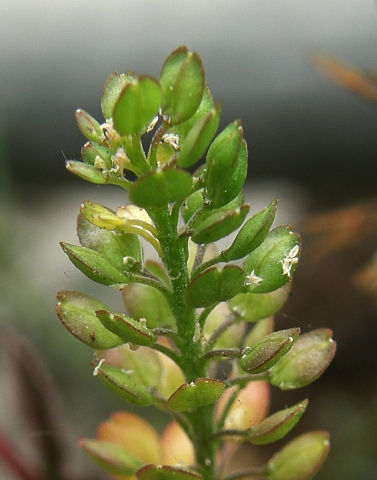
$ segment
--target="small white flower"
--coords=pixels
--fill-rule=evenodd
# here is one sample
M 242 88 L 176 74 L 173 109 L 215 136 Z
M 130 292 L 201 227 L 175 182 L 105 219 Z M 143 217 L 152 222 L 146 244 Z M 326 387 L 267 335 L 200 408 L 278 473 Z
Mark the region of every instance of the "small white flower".
M 162 141 L 170 145 L 176 150 L 177 150 L 180 148 L 179 141 L 179 136 L 176 134 L 171 133 L 167 133 L 162 136 Z
M 295 245 L 288 253 L 286 257 L 281 261 L 282 265 L 282 274 L 285 275 L 291 276 L 291 272 L 292 266 L 298 263 L 299 245 Z
M 254 269 L 247 277 L 246 285 L 252 285 L 256 286 L 260 284 L 263 280 L 263 279 L 255 274 Z

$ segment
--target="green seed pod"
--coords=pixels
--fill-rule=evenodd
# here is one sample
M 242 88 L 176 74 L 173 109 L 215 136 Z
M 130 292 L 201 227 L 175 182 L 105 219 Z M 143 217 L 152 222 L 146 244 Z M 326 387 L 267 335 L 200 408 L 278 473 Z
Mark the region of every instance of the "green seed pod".
M 173 327 L 175 324 L 175 320 L 170 307 L 166 298 L 160 291 L 155 288 L 148 285 L 144 285 L 139 283 L 131 283 L 122 290 L 123 299 L 129 313 L 133 318 L 138 319 L 145 318 L 148 328 L 169 327 Z
M 215 139 L 211 145 L 207 153 L 204 180 L 208 199 L 211 203 L 212 208 L 218 208 L 227 204 L 237 196 L 243 187 L 247 174 L 247 150 L 245 141 L 243 139 L 243 131 L 239 121 L 235 121 L 227 126 Z
M 289 408 L 281 410 L 266 418 L 260 423 L 253 428 L 251 430 L 247 438 L 252 444 L 259 445 L 268 444 L 279 440 L 285 436 L 296 425 L 307 408 L 308 401 L 307 399 Z
M 168 57 L 163 66 L 160 77 L 160 84 L 162 96 L 161 109 L 165 121 L 170 125 L 178 124 L 192 117 L 198 109 L 202 99 L 205 84 L 203 67 L 199 55 L 188 51 L 186 47 L 179 47 Z
M 81 109 L 78 109 L 75 115 L 78 126 L 81 132 L 87 139 L 97 143 L 99 143 L 104 136 L 100 124 L 88 113 Z
M 113 72 L 108 78 L 105 83 L 101 99 L 101 106 L 102 112 L 106 120 L 108 120 L 112 117 L 114 108 L 120 94 L 127 82 L 126 75 L 121 75 L 117 72 Z
M 127 84 L 120 93 L 114 107 L 112 116 L 114 127 L 120 135 L 139 135 L 145 132 L 158 111 L 161 98 L 160 88 L 158 82 L 152 78 L 147 76 L 143 76 L 134 81 Z
M 277 208 L 277 198 L 270 205 L 263 210 L 255 214 L 249 219 L 247 220 L 238 233 L 235 239 L 230 247 L 223 251 L 222 256 L 227 263 L 244 257 L 260 246 L 267 235 L 274 220 Z
M 254 374 L 261 373 L 268 370 L 278 362 L 291 348 L 298 337 L 300 332 L 300 328 L 292 328 L 284 330 L 277 331 L 267 335 L 255 344 L 250 347 L 246 347 L 240 360 L 239 364 L 244 371 Z
M 150 346 L 156 343 L 157 339 L 153 332 L 147 328 L 144 324 L 124 315 L 120 313 L 112 313 L 107 310 L 97 310 L 95 313 L 99 320 L 106 329 L 122 338 L 125 342 L 143 346 Z
M 103 255 L 96 251 L 88 248 L 61 242 L 61 247 L 73 264 L 83 273 L 89 278 L 94 281 L 101 284 L 115 286 L 118 288 L 122 288 L 129 282 L 129 278 L 127 274 L 114 267 L 112 263 Z
M 291 289 L 291 281 L 282 287 L 272 292 L 266 293 L 256 294 L 248 292 L 246 293 L 240 293 L 227 302 L 230 310 L 241 317 L 241 319 L 247 322 L 256 322 L 267 318 L 280 311 L 288 299 Z
M 283 390 L 289 390 L 303 387 L 315 381 L 324 371 L 328 366 L 334 356 L 336 348 L 336 344 L 332 338 L 332 331 L 324 328 L 311 331 L 300 336 L 291 349 L 278 363 L 272 367 L 269 373 L 269 379 L 271 384 Z
M 112 265 L 120 270 L 140 270 L 143 259 L 143 248 L 138 236 L 134 234 L 126 233 L 119 231 L 109 231 L 92 224 L 80 213 L 77 219 L 77 232 L 81 245 L 96 251 L 105 256 Z M 91 202 L 85 202 L 86 205 Z
M 198 119 L 190 131 L 182 144 L 178 157 L 177 164 L 182 167 L 188 168 L 195 164 L 202 156 L 208 147 L 216 132 L 218 127 L 221 107 L 217 106 L 216 108 L 211 110 L 208 114 Z
M 326 459 L 330 450 L 329 436 L 328 432 L 322 431 L 312 431 L 299 436 L 290 442 L 274 455 L 268 463 L 269 470 L 268 479 L 273 480 L 308 480 L 314 477 Z
M 136 205 L 143 208 L 154 207 L 162 207 L 173 201 L 182 201 L 189 195 L 192 184 L 192 176 L 185 171 L 172 168 L 159 169 L 149 172 L 131 185 L 129 192 L 129 199 Z
M 67 170 L 83 179 L 92 183 L 99 184 L 103 184 L 107 183 L 107 177 L 103 174 L 101 170 L 91 165 L 78 161 L 71 160 L 66 162 L 66 166 Z
M 138 480 L 205 480 L 202 476 L 195 472 L 186 468 L 173 466 L 161 465 L 152 465 L 147 465 L 142 468 L 137 472 L 136 476 Z
M 142 406 L 148 406 L 154 404 L 154 398 L 147 388 L 137 382 L 127 373 L 121 369 L 110 365 L 102 364 L 98 364 L 95 368 L 94 374 L 99 377 L 108 388 L 111 391 L 121 398 L 123 400 L 133 405 Z
M 300 253 L 300 239 L 298 234 L 292 232 L 289 226 L 280 226 L 270 231 L 260 246 L 255 250 L 249 254 L 244 263 L 243 267 L 246 273 L 249 274 L 249 280 L 248 291 L 255 293 L 265 293 L 274 291 L 289 282 L 297 266 Z
M 221 382 L 221 381 L 209 378 L 199 378 L 190 384 L 186 383 L 182 385 L 172 394 L 168 400 L 168 405 L 171 410 L 181 412 L 193 409 L 201 406 L 215 403 L 221 396 L 225 389 L 225 383 Z
M 101 467 L 106 471 L 112 474 L 128 476 L 132 476 L 142 467 L 143 463 L 134 457 L 125 449 L 111 441 L 87 439 L 83 438 L 79 440 L 79 446 Z
M 92 142 L 88 142 L 81 148 L 81 153 L 84 163 L 94 166 L 99 166 L 97 164 L 102 162 L 104 168 L 109 169 L 113 168 L 112 160 L 112 156 L 110 150 L 106 147 Z
M 78 292 L 62 291 L 57 294 L 58 303 L 56 306 L 56 312 L 63 325 L 78 339 L 90 347 L 99 350 L 106 350 L 120 345 L 124 343 L 123 339 L 105 329 L 96 316 L 95 311 L 101 309 L 106 309 L 106 306 L 92 297 Z
M 183 205 L 182 210 L 182 216 L 185 222 L 186 224 L 196 211 L 197 212 L 200 208 L 202 208 L 204 202 L 203 198 L 203 194 L 202 190 L 198 190 L 193 193 L 188 197 Z
M 195 308 L 205 307 L 228 300 L 237 294 L 244 285 L 245 279 L 245 273 L 241 268 L 235 265 L 227 265 L 221 270 L 216 267 L 212 267 L 204 271 L 195 277 L 189 284 L 184 294 L 185 303 L 189 306 Z
M 194 220 L 190 227 L 192 242 L 199 244 L 206 244 L 214 242 L 225 237 L 241 226 L 247 216 L 249 209 L 249 205 L 244 205 L 240 208 L 232 209 L 221 209 L 213 211 L 203 211 Z

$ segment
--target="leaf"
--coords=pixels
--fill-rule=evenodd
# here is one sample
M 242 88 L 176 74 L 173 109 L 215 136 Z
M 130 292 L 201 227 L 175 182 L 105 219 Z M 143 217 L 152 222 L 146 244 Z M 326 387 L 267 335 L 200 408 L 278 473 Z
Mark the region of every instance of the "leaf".
M 75 266 L 90 279 L 98 283 L 110 286 L 115 286 L 119 288 L 123 288 L 125 284 L 129 283 L 129 277 L 124 273 L 112 265 L 106 257 L 94 250 L 84 247 L 77 246 L 62 242 L 60 244 L 64 252 Z
M 171 410 L 181 412 L 197 408 L 201 406 L 212 404 L 216 402 L 220 397 L 225 389 L 225 383 L 221 382 L 221 381 L 209 378 L 198 378 L 194 382 L 182 384 L 168 399 L 168 405 Z
M 184 294 L 184 300 L 187 305 L 194 308 L 206 307 L 216 303 L 228 300 L 238 293 L 244 285 L 245 275 L 242 269 L 235 265 L 226 265 L 221 270 L 216 267 L 212 267 L 197 275 L 189 284 Z
M 244 371 L 254 374 L 261 373 L 269 369 L 273 366 L 290 350 L 300 334 L 300 328 L 292 328 L 290 329 L 277 331 L 267 335 L 251 347 L 246 347 L 240 360 L 239 364 Z
M 322 329 L 317 329 L 301 335 L 290 350 L 275 366 L 271 368 L 269 378 L 271 384 L 285 390 L 300 388 L 309 384 L 316 380 L 324 371 L 330 363 L 335 353 L 336 345 L 332 338 L 332 331 L 324 328 Z
M 291 431 L 298 422 L 305 411 L 309 401 L 307 399 L 289 408 L 284 409 L 266 418 L 260 423 L 251 429 L 250 433 L 247 438 L 247 440 L 256 445 L 262 445 L 274 442 L 284 437 L 287 433 Z
M 96 316 L 95 311 L 108 308 L 106 306 L 92 297 L 78 292 L 62 291 L 57 294 L 58 303 L 56 306 L 56 312 L 63 325 L 78 339 L 90 347 L 99 350 L 109 349 L 115 347 L 124 343 L 123 339 L 105 329 Z
M 162 169 L 158 168 L 141 177 L 131 185 L 129 192 L 129 198 L 136 205 L 143 208 L 154 207 L 162 207 L 173 201 L 182 201 L 189 195 L 192 184 L 192 176 L 185 171 L 172 168 Z
M 162 114 L 169 125 L 173 125 L 178 124 L 192 117 L 198 109 L 202 99 L 205 82 L 204 77 L 204 72 L 201 60 L 198 54 L 189 52 L 186 47 L 180 47 L 172 52 L 163 65 L 160 77 L 160 84 L 162 96 L 161 105 Z
M 120 93 L 114 107 L 112 115 L 114 127 L 120 135 L 139 135 L 145 132 L 158 111 L 160 103 L 161 97 L 160 89 L 157 80 L 147 76 L 143 76 L 126 85 Z

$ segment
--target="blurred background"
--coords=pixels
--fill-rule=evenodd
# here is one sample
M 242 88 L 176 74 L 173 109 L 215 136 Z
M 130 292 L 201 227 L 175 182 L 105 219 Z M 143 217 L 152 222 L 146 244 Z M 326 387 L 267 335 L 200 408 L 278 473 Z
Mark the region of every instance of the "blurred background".
M 65 171 L 64 159 L 79 159 L 83 139 L 74 120 L 75 109 L 82 107 L 101 122 L 100 99 L 103 85 L 110 72 L 132 70 L 158 77 L 164 58 L 181 43 L 200 53 L 214 98 L 222 103 L 222 127 L 237 117 L 242 119 L 250 154 L 248 193 L 252 212 L 264 207 L 276 196 L 280 198 L 279 222 L 288 222 L 303 232 L 303 256 L 296 277 L 292 298 L 277 319 L 278 327 L 299 326 L 303 329 L 326 326 L 332 328 L 340 350 L 332 366 L 321 379 L 305 391 L 277 396 L 277 408 L 309 396 L 310 407 L 299 428 L 329 429 L 332 436 L 332 452 L 318 479 L 376 479 L 377 463 L 376 439 L 377 404 L 376 359 L 377 339 L 376 276 L 364 276 L 376 250 L 377 107 L 334 84 L 313 65 L 312 54 L 324 53 L 337 57 L 366 71 L 377 71 L 377 3 L 372 0 L 317 1 L 277 0 L 190 1 L 68 0 L 0 1 L 0 59 L 0 259 L 1 265 L 0 334 L 3 338 L 0 374 L 0 430 L 9 435 L 24 455 L 33 461 L 35 438 L 52 433 L 29 430 L 17 408 L 20 396 L 9 360 L 14 352 L 14 330 L 27 339 L 37 350 L 60 391 L 59 426 L 53 433 L 68 447 L 72 469 L 84 478 L 102 478 L 75 446 L 77 436 L 94 436 L 97 424 L 107 418 L 111 411 L 125 407 L 92 378 L 92 352 L 69 336 L 54 314 L 55 295 L 58 290 L 79 290 L 90 293 L 115 308 L 121 308 L 117 292 L 109 298 L 107 289 L 95 286 L 74 269 L 59 248 L 58 241 L 76 242 L 75 221 L 82 200 L 90 199 L 113 208 L 126 203 L 123 195 L 111 186 L 93 187 Z M 15 478 L 0 466 L 0 479 L 11 480 Z M 17 359 L 27 350 L 19 341 Z M 153 421 L 153 412 L 145 412 Z

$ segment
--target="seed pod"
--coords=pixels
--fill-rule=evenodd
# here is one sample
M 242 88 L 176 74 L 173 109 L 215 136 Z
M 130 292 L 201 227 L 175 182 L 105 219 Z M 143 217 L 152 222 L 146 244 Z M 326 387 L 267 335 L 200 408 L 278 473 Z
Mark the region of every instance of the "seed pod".
M 291 349 L 270 371 L 270 383 L 284 390 L 294 389 L 303 387 L 315 381 L 324 371 L 328 366 L 334 356 L 336 348 L 336 344 L 332 338 L 332 331 L 324 328 L 311 331 L 300 336 Z
M 168 405 L 171 410 L 179 412 L 190 410 L 201 406 L 215 403 L 221 396 L 225 388 L 225 383 L 221 382 L 221 381 L 209 378 L 199 378 L 190 384 L 186 383 L 180 386 L 170 397 L 168 401 Z
M 194 308 L 206 307 L 230 299 L 240 291 L 244 284 L 245 280 L 245 274 L 241 268 L 235 265 L 227 265 L 221 270 L 216 267 L 209 268 L 198 275 L 190 282 L 184 294 L 184 300 L 187 305 Z
M 266 336 L 255 344 L 250 347 L 246 347 L 242 356 L 239 362 L 239 364 L 244 371 L 254 374 L 263 372 L 269 369 L 277 363 L 291 348 L 299 336 L 300 328 L 293 328 L 274 332 Z
M 241 228 L 232 244 L 221 254 L 226 262 L 233 261 L 244 257 L 260 246 L 267 235 L 274 220 L 278 202 L 276 198 L 270 205 L 263 210 L 255 214 L 249 219 L 245 223 Z
M 260 423 L 253 428 L 251 430 L 247 438 L 250 442 L 256 445 L 262 445 L 271 443 L 279 440 L 285 436 L 298 422 L 305 411 L 309 401 L 307 399 L 289 408 L 281 410 L 266 418 Z
M 189 194 L 192 186 L 192 176 L 185 171 L 172 168 L 156 169 L 139 178 L 131 187 L 129 191 L 129 199 L 138 206 L 143 208 L 152 207 L 161 207 L 166 205 L 171 202 L 184 200 Z
M 162 96 L 161 105 L 161 110 L 166 122 L 170 125 L 178 124 L 188 119 L 195 114 L 201 102 L 205 83 L 203 66 L 199 55 L 188 51 L 186 47 L 179 47 L 168 57 L 163 66 L 160 77 L 160 84 Z
M 58 303 L 56 306 L 56 312 L 59 318 L 68 331 L 81 341 L 90 347 L 99 350 L 106 350 L 120 345 L 124 343 L 123 339 L 107 330 L 103 326 L 96 316 L 95 311 L 101 309 L 107 308 L 106 306 L 92 297 L 78 292 L 62 291 L 57 294 Z
M 246 179 L 247 171 L 247 149 L 245 141 L 243 139 L 243 131 L 239 121 L 235 121 L 226 127 L 215 139 L 211 145 L 207 153 L 204 179 L 206 190 L 206 195 L 211 204 L 212 208 L 218 208 L 227 204 L 231 201 L 238 195 L 242 188 Z
M 158 111 L 161 98 L 160 88 L 158 82 L 153 78 L 146 76 L 142 76 L 135 80 L 127 84 L 120 93 L 114 107 L 112 115 L 114 127 L 120 135 L 139 135 L 145 132 Z

